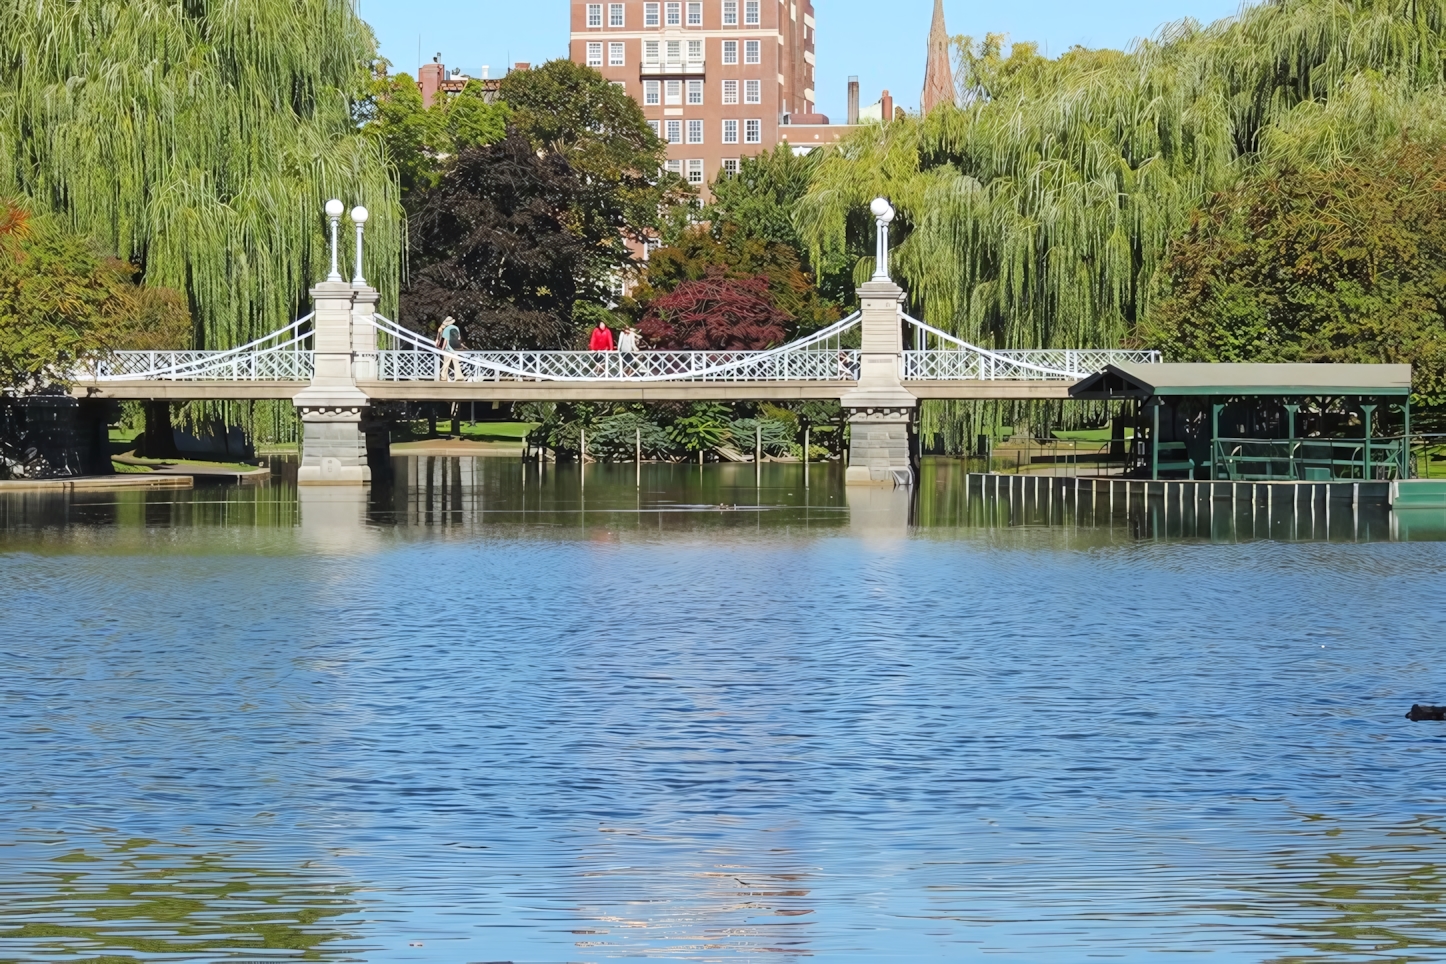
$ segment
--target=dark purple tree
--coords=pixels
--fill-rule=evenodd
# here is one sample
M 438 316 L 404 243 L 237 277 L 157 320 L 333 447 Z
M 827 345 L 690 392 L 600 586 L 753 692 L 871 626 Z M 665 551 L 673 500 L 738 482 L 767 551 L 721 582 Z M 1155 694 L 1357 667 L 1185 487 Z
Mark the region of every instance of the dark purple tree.
M 729 278 L 716 274 L 702 279 L 682 282 L 671 292 L 653 299 L 638 328 L 646 342 L 654 347 L 690 350 L 758 350 L 784 342 L 791 316 L 775 306 L 767 277 Z

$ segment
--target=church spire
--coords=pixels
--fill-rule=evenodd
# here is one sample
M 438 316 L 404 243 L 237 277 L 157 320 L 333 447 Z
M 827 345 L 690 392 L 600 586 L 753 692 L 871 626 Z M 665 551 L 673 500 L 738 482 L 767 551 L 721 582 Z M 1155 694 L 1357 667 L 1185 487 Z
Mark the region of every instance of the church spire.
M 928 52 L 923 90 L 920 102 L 921 114 L 927 114 L 937 105 L 943 103 L 955 103 L 955 92 L 950 61 L 950 44 L 944 21 L 943 0 L 935 0 L 933 15 L 928 41 Z

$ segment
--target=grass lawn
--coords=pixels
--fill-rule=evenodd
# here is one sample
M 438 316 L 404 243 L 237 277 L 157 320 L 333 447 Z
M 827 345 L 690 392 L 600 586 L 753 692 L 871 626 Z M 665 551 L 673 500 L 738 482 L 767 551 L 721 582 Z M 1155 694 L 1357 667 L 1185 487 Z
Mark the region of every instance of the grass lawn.
M 470 441 L 514 442 L 520 443 L 538 423 L 524 422 L 464 422 L 460 426 L 461 438 Z M 402 442 L 427 440 L 427 423 L 424 419 L 400 425 L 393 441 Z M 445 435 L 450 429 L 450 419 L 437 419 L 438 434 Z
M 1076 430 L 1058 430 L 1051 432 L 1054 437 L 1061 440 L 1097 442 L 1111 442 L 1111 431 L 1110 426 L 1098 429 Z M 1125 427 L 1124 432 L 1124 438 L 1129 439 L 1133 437 L 1133 427 Z

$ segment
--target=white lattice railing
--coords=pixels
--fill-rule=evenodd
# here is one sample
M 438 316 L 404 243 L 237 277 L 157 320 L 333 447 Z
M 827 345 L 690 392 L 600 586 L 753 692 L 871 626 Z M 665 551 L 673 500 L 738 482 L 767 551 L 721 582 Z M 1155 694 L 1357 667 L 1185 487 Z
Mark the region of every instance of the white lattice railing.
M 768 380 L 825 381 L 857 379 L 858 350 L 836 350 L 804 350 L 763 358 L 763 352 L 708 352 L 644 351 L 625 356 L 617 352 L 458 352 L 448 355 L 418 350 L 382 350 L 377 353 L 379 379 L 385 381 L 439 380 L 446 358 L 456 358 L 457 365 L 448 367 L 447 378 L 465 381 L 704 381 L 724 382 Z
M 1125 363 L 1157 363 L 1162 359 L 1159 351 L 1116 349 L 1059 349 L 991 350 L 972 345 L 901 312 L 903 320 L 914 327 L 915 343 L 927 347 L 903 351 L 900 376 L 906 380 L 973 380 L 1076 381 L 1100 371 L 1107 365 Z
M 302 344 L 311 337 L 310 331 L 301 329 L 314 315 L 308 314 L 279 330 L 235 348 L 215 351 L 113 351 L 85 361 L 78 366 L 73 378 L 83 381 L 187 380 L 256 381 L 310 381 L 313 368 L 313 353 Z
M 800 340 L 776 348 L 760 351 L 640 351 L 635 353 L 564 351 L 443 351 L 416 334 L 378 315 L 376 326 L 383 335 L 410 347 L 377 351 L 377 378 L 386 381 L 438 380 L 447 361 L 447 380 L 476 381 L 690 381 L 723 382 L 792 380 L 797 381 L 852 381 L 858 377 L 858 350 L 839 346 L 839 338 L 858 323 L 857 313 Z

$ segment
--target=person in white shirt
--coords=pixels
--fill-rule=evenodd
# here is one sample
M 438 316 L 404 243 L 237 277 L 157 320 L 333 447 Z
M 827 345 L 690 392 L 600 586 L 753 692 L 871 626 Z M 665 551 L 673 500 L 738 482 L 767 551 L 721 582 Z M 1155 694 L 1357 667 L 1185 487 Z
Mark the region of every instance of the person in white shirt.
M 617 348 L 621 356 L 623 374 L 626 376 L 634 373 L 633 368 L 634 359 L 639 347 L 636 333 L 630 325 L 625 325 L 618 337 Z

